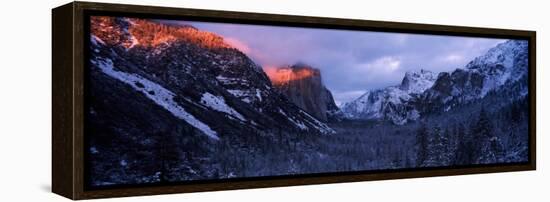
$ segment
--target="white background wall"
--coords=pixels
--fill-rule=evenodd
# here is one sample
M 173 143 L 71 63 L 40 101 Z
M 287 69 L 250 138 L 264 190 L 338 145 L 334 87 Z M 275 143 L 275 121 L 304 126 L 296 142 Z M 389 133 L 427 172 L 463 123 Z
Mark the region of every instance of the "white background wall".
M 444 177 L 306 186 L 185 194 L 109 199 L 119 201 L 173 201 L 178 200 L 204 202 L 211 201 L 366 201 L 548 201 L 550 197 L 549 145 L 547 135 L 550 131 L 548 120 L 550 95 L 550 73 L 546 67 L 550 66 L 549 49 L 550 24 L 547 20 L 550 16 L 546 2 L 533 0 L 513 1 L 500 0 L 496 1 L 463 0 L 459 1 L 394 0 L 366 1 L 340 0 L 335 1 L 277 0 L 238 0 L 226 1 L 204 0 L 165 0 L 161 1 L 145 0 L 121 0 L 109 2 L 239 11 L 378 20 L 519 29 L 536 30 L 538 35 L 537 69 L 538 171 Z M 51 47 L 51 8 L 67 3 L 62 0 L 38 1 L 2 1 L 0 14 L 0 179 L 0 201 L 62 201 L 62 197 L 50 193 L 51 183 Z

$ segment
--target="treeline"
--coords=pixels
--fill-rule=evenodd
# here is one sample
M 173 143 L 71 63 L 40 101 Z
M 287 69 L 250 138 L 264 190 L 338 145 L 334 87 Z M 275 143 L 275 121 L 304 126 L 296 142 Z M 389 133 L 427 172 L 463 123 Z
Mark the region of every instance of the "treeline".
M 416 165 L 422 167 L 461 165 L 486 164 L 525 161 L 527 160 L 527 120 L 527 111 L 523 109 L 526 101 L 522 100 L 511 104 L 511 105 L 493 113 L 490 113 L 483 108 L 479 111 L 479 115 L 473 119 L 458 123 L 453 123 L 445 125 L 439 124 L 431 126 L 427 123 L 420 124 L 415 133 L 416 161 Z

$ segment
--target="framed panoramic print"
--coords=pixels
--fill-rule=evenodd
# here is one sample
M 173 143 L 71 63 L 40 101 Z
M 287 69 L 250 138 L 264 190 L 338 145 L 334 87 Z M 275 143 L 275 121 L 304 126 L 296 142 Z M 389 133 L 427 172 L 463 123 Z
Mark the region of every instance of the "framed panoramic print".
M 528 170 L 535 170 L 535 31 L 526 31 L 373 21 L 188 9 L 74 2 L 52 10 L 53 50 L 53 160 L 52 191 L 72 199 L 81 199 L 312 184 Z

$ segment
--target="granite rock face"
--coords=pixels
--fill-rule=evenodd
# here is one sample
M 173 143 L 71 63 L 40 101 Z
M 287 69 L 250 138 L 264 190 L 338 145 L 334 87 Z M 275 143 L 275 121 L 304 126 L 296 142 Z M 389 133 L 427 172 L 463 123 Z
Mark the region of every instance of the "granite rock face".
M 273 85 L 293 103 L 319 120 L 326 122 L 330 114 L 338 110 L 331 93 L 323 84 L 320 70 L 305 64 L 295 64 L 295 65 L 276 68 L 274 69 L 267 70 L 267 74 L 271 80 Z

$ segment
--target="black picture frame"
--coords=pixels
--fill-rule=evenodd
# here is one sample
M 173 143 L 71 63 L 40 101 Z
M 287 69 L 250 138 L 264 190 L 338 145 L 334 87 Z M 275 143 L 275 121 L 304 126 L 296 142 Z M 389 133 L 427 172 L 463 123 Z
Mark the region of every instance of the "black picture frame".
M 268 187 L 377 180 L 456 175 L 484 173 L 536 170 L 536 47 L 536 32 L 530 31 L 452 26 L 359 20 L 251 13 L 146 6 L 81 2 L 72 2 L 52 10 L 52 147 L 52 188 L 53 192 L 71 199 L 84 199 L 144 195 L 178 193 Z M 110 187 L 106 189 L 91 189 L 86 186 L 86 154 L 84 150 L 86 141 L 85 123 L 86 69 L 87 49 L 89 40 L 89 15 L 98 15 L 155 18 L 166 19 L 182 19 L 215 22 L 255 24 L 369 31 L 408 33 L 517 39 L 529 40 L 529 90 L 528 94 L 529 110 L 529 159 L 528 163 L 481 165 L 429 168 L 402 169 L 392 170 L 313 174 L 290 176 L 262 177 L 187 182 L 181 183 L 139 186 Z

